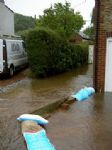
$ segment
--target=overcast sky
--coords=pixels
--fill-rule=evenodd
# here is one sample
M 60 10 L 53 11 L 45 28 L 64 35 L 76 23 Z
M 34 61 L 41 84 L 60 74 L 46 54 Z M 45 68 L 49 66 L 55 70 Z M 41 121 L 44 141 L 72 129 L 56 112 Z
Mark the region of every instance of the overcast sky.
M 25 15 L 29 16 L 33 16 L 33 18 L 35 14 L 38 18 L 38 15 L 42 15 L 43 14 L 43 10 L 50 7 L 50 5 L 58 2 L 65 3 L 65 0 L 5 0 L 5 4 L 9 7 L 15 12 Z M 94 6 L 95 0 L 68 0 L 66 1 L 71 3 L 71 7 L 74 8 L 75 11 L 79 11 L 83 17 L 85 21 L 86 19 L 87 21 L 86 27 L 90 22 L 88 20 L 92 19 L 91 18 L 91 13 Z

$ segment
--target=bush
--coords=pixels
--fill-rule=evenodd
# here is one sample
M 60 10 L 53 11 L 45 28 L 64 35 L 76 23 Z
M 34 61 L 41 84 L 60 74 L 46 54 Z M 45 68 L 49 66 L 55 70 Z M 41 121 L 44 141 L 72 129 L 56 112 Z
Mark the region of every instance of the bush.
M 79 64 L 81 64 L 85 63 L 84 58 L 82 58 L 86 56 L 86 54 L 79 45 L 74 46 L 70 44 L 61 38 L 58 34 L 53 31 L 49 29 L 40 28 L 36 28 L 36 29 L 31 30 L 27 35 L 26 43 L 28 51 L 29 64 L 33 73 L 37 76 L 43 77 L 56 74 L 67 70 L 73 68 Z
M 82 55 L 82 64 L 83 62 L 88 63 L 88 56 L 89 50 L 88 52 L 89 48 L 89 43 L 87 42 L 83 42 L 80 44 L 82 51 L 83 49 L 82 53 L 83 57 Z

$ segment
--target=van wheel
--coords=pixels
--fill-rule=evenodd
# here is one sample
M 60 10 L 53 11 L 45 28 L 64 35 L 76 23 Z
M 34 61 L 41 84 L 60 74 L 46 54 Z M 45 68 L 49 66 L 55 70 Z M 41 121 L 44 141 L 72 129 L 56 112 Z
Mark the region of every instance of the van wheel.
M 11 78 L 14 74 L 14 67 L 12 65 L 9 70 L 9 75 Z

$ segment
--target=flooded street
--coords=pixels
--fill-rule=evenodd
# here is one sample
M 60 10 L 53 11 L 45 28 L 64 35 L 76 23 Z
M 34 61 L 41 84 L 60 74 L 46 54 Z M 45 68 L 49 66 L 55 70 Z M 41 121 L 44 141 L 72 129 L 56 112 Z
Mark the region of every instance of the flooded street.
M 28 73 L 28 69 L 24 69 L 26 70 L 21 70 L 17 71 L 13 77 L 11 78 L 9 78 L 5 76 L 5 77 L 4 79 L 1 75 L 0 78 L 0 89 L 3 87 L 7 86 L 21 80 L 25 78 L 26 76 L 27 71 Z
M 54 89 L 67 88 L 69 90 L 76 90 L 80 88 L 80 86 L 92 85 L 92 67 L 91 65 L 89 66 L 83 66 L 82 68 L 78 68 L 72 71 L 71 71 L 61 74 L 51 77 L 43 79 L 35 79 L 27 78 L 26 74 L 27 70 L 16 74 L 13 78 L 5 79 L 0 80 L 0 93 L 2 93 L 2 91 L 5 92 L 11 89 L 15 89 L 15 85 L 17 85 L 16 87 L 19 89 L 20 88 L 24 88 L 25 85 L 27 89 L 35 92 L 35 90 L 40 92 L 44 90 L 46 90 L 44 91 Z M 6 89 L 8 90 L 5 91 L 5 88 Z M 16 90 L 17 92 L 19 91 L 17 90 Z M 21 83 L 22 81 L 22 84 L 20 84 Z M 8 89 L 6 88 L 9 87 Z M 20 85 L 19 87 L 19 83 Z M 2 90 L 3 88 L 4 90 Z
M 92 85 L 92 66 L 90 65 L 91 66 L 86 66 L 82 68 L 59 75 L 44 79 L 35 79 L 27 78 L 27 77 L 21 80 L 3 87 L 1 87 L 0 92 L 0 109 L 2 112 L 2 116 L 6 114 L 10 115 L 14 114 L 14 111 L 17 114 L 19 114 L 27 112 L 31 112 L 35 110 L 37 105 L 42 103 L 43 101 L 47 103 L 49 100 L 50 99 L 51 101 L 60 97 L 61 98 L 68 96 L 74 91 L 76 91 L 80 89 L 80 88 L 84 86 L 88 86 Z
M 70 95 L 73 91 L 76 92 L 81 88 L 85 86 L 92 86 L 92 64 L 63 74 L 48 78 L 44 79 L 33 79 L 23 76 L 19 81 L 17 77 L 17 82 L 11 82 L 8 84 L 3 85 L 2 81 L 0 81 L 1 85 L 0 93 L 0 150 L 26 150 L 21 134 L 20 129 L 20 124 L 15 120 L 18 116 L 24 113 L 29 113 L 33 112 L 38 108 L 43 106 L 43 104 L 47 104 L 51 101 L 55 101 L 55 99 L 61 99 Z M 68 110 L 60 109 L 55 113 L 53 113 L 49 119 L 50 122 L 47 127 L 48 135 L 55 146 L 57 150 L 70 150 L 68 149 L 75 150 L 95 150 L 99 149 L 104 150 L 110 150 L 112 146 L 111 142 L 112 136 L 112 128 L 111 130 L 112 119 L 111 115 L 112 111 L 111 107 L 112 105 L 111 99 L 112 95 L 110 94 L 96 94 L 88 100 L 81 102 L 74 102 Z
M 1 86 L 0 91 L 0 130 L 0 149 L 3 150 L 24 150 L 26 149 L 24 145 L 20 130 L 20 125 L 16 120 L 16 118 L 20 115 L 24 113 L 30 113 L 34 111 L 38 108 L 43 106 L 43 104 L 49 104 L 50 101 L 55 101 L 55 99 L 61 99 L 71 94 L 72 91 L 78 90 L 83 86 L 91 85 L 92 83 L 92 66 L 90 65 L 91 66 L 86 66 L 63 74 L 48 78 L 44 79 L 33 79 L 26 77 L 22 73 L 22 75 L 17 74 L 13 79 L 3 80 L 0 81 Z
M 80 102 L 76 101 L 72 104 L 68 110 L 59 109 L 57 113 L 56 111 L 49 120 L 49 124 L 47 128 L 47 130 L 49 134 L 49 138 L 51 139 L 57 150 L 111 150 L 112 148 L 112 93 L 110 93 L 105 94 L 97 94 L 86 101 L 84 101 Z

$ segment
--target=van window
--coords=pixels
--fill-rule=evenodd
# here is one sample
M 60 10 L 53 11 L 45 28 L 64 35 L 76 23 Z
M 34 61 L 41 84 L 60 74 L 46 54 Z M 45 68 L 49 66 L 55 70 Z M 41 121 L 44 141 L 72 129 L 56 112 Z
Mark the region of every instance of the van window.
M 7 63 L 7 53 L 6 46 L 6 42 L 7 41 L 3 40 L 3 61 L 4 59 Z
M 18 43 L 12 43 L 11 46 L 11 48 L 13 52 L 17 52 L 20 51 L 20 47 Z

